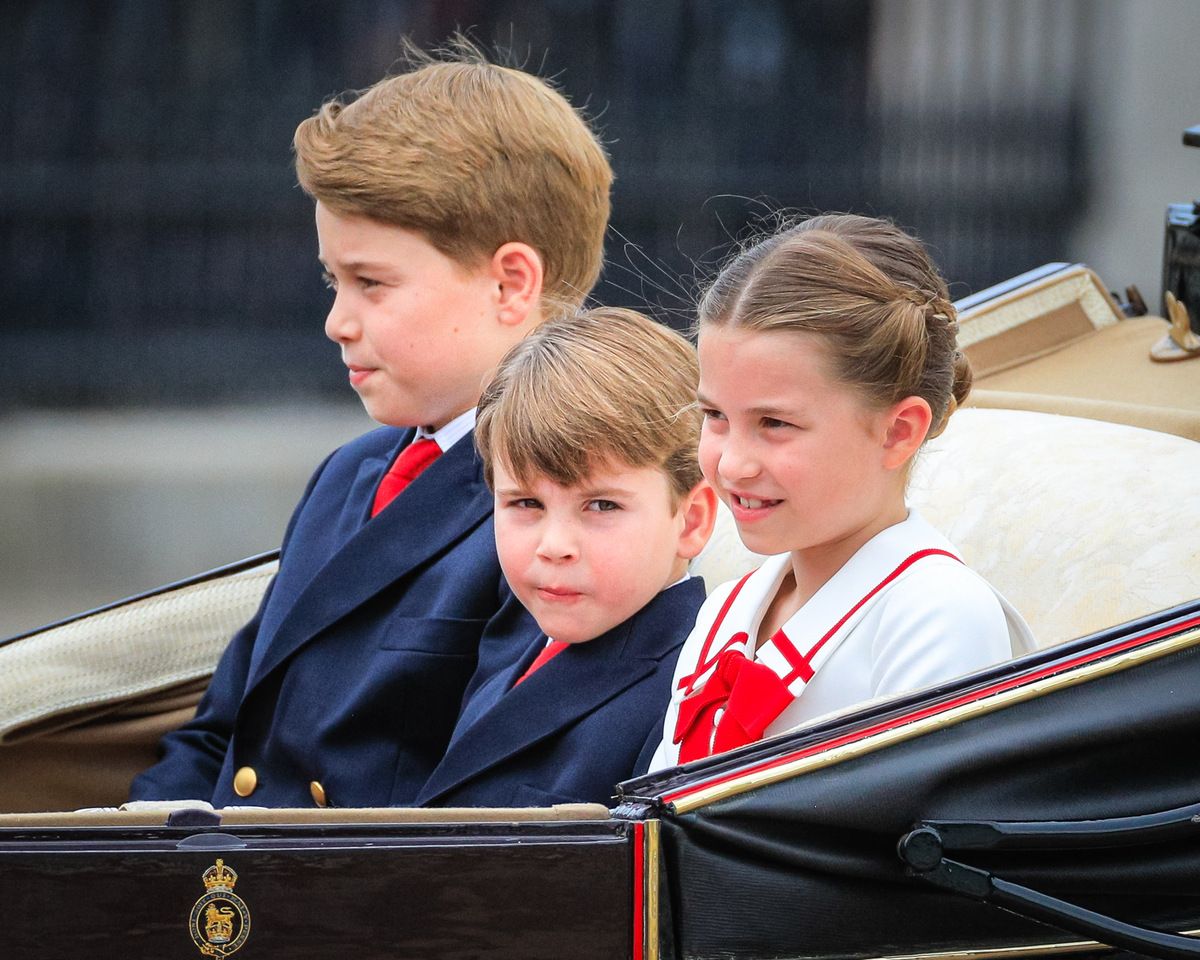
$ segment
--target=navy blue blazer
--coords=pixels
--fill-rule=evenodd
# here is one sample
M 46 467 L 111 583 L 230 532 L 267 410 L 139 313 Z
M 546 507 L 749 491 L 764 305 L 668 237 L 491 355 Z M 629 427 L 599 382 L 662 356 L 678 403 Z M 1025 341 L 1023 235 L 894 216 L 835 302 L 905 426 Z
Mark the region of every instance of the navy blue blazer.
M 379 806 L 411 803 L 447 747 L 467 684 L 482 657 L 508 658 L 503 631 L 492 633 L 487 650 L 479 650 L 483 628 L 511 595 L 500 573 L 494 542 L 492 503 L 470 435 L 458 441 L 373 520 L 369 513 L 379 480 L 414 431 L 381 427 L 338 449 L 318 468 L 290 522 L 282 547 L 280 568 L 252 621 L 232 638 L 193 720 L 163 739 L 161 761 L 133 781 L 132 799 L 206 799 L 217 805 L 312 806 L 311 782 L 320 783 L 331 806 Z M 233 776 L 243 765 L 254 769 L 258 787 L 244 799 L 233 792 Z
M 473 680 L 448 751 L 420 792 L 416 803 L 431 806 L 541 806 L 571 802 L 611 802 L 617 783 L 644 771 L 659 742 L 677 656 L 706 596 L 702 579 L 693 577 L 662 592 L 633 617 L 592 641 L 568 647 L 520 684 L 513 686 L 544 646 L 547 638 L 540 632 L 516 660 L 487 676 L 489 665 L 481 664 L 478 682 Z

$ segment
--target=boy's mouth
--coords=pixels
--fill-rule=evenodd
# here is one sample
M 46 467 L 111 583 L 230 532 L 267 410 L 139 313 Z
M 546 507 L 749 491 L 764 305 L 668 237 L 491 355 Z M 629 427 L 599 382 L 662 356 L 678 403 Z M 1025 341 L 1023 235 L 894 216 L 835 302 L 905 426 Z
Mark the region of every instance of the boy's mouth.
M 566 602 L 581 597 L 583 594 L 579 591 L 567 587 L 551 586 L 542 586 L 536 588 L 536 592 L 540 599 L 552 602 Z

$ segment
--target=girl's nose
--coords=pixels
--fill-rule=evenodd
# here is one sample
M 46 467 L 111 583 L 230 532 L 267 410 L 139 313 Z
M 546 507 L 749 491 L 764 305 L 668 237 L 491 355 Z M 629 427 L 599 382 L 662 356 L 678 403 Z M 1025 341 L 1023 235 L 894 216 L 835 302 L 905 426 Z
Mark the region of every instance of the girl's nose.
M 717 468 L 720 478 L 726 481 L 736 481 L 750 479 L 761 473 L 761 463 L 750 445 L 732 437 L 727 437 L 721 449 Z

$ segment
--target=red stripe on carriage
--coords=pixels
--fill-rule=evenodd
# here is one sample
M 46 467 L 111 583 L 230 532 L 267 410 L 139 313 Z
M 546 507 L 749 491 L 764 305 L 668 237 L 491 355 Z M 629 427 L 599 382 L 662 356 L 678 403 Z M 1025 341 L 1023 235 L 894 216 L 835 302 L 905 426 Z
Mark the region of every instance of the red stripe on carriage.
M 643 822 L 635 822 L 633 842 L 633 887 L 632 960 L 644 960 L 645 934 L 644 909 L 644 893 L 646 872 L 645 855 L 645 826 Z

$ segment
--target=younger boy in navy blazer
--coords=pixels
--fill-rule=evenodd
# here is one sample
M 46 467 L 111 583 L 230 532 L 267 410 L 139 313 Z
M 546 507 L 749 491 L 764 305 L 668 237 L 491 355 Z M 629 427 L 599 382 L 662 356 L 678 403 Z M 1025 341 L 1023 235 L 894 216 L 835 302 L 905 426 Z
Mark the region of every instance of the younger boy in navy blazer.
M 706 594 L 701 580 L 687 576 L 687 564 L 708 541 L 715 514 L 715 494 L 701 478 L 696 456 L 700 419 L 694 403 L 698 372 L 694 349 L 684 338 L 630 310 L 597 309 L 544 325 L 509 352 L 480 403 L 476 439 L 494 495 L 497 548 L 506 580 L 527 613 L 527 643 L 504 665 L 482 664 L 473 678 L 448 751 L 419 794 L 418 804 L 445 806 L 541 806 L 565 802 L 608 802 L 616 783 L 644 770 L 658 740 L 676 658 Z M 510 607 L 498 620 L 509 629 L 519 613 Z
M 610 166 L 595 136 L 562 96 L 537 77 L 488 63 L 476 51 L 464 50 L 380 82 L 351 102 L 329 102 L 297 129 L 294 140 L 299 185 L 314 199 L 319 258 L 335 297 L 324 325 L 366 410 L 384 426 L 334 452 L 315 473 L 285 533 L 279 571 L 253 620 L 233 638 L 192 721 L 163 740 L 161 761 L 133 781 L 134 800 L 187 799 L 272 806 L 378 806 L 410 803 L 446 748 L 466 685 L 481 657 L 480 636 L 507 596 L 495 555 L 491 501 L 470 436 L 478 394 L 507 350 L 542 322 L 549 307 L 580 302 L 598 276 L 609 207 Z

